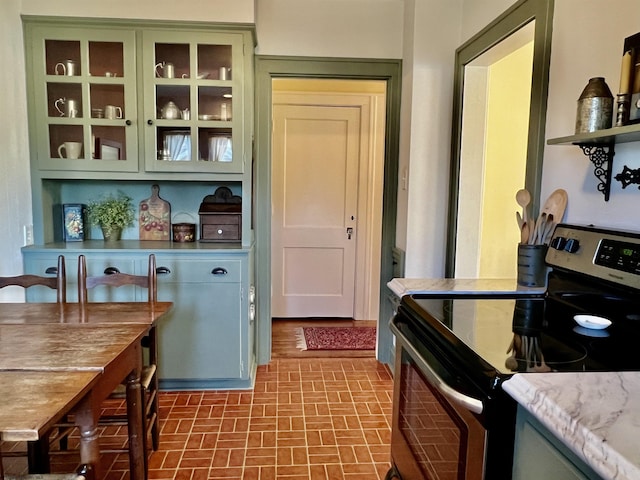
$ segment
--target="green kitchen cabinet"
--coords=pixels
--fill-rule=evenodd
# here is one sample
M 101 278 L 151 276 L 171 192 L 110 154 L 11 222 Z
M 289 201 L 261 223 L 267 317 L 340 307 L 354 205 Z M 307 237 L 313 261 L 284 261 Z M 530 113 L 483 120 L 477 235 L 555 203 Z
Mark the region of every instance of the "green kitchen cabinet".
M 55 209 L 64 204 L 88 203 L 75 192 L 100 191 L 103 185 L 115 184 L 127 193 L 149 189 L 152 184 L 170 184 L 188 204 L 181 209 L 196 218 L 202 195 L 194 192 L 193 185 L 210 184 L 211 195 L 219 185 L 228 186 L 242 197 L 242 244 L 247 246 L 253 243 L 252 205 L 253 183 L 252 147 L 253 137 L 253 52 L 255 45 L 255 26 L 248 24 L 215 24 L 208 22 L 179 22 L 146 20 L 25 16 L 24 23 L 34 242 L 41 245 L 61 240 L 56 233 L 58 219 Z
M 190 24 L 58 18 L 24 17 L 31 139 L 36 169 L 45 172 L 59 171 L 141 173 L 164 172 L 179 173 L 242 174 L 251 152 L 252 111 L 253 33 L 247 26 Z
M 136 87 L 137 83 L 135 46 L 136 35 L 134 30 L 119 28 L 85 28 L 77 24 L 67 27 L 26 24 L 25 36 L 30 112 L 30 132 L 33 160 L 37 169 L 44 171 L 71 171 L 138 172 L 138 145 L 136 127 L 137 112 Z
M 247 92 L 243 89 L 245 75 L 244 54 L 245 39 L 243 33 L 189 33 L 151 29 L 142 31 L 143 51 L 144 104 L 145 167 L 147 171 L 171 172 L 209 172 L 242 173 L 244 166 L 244 124 L 251 117 L 251 112 L 245 110 Z
M 518 405 L 516 426 L 513 471 L 513 480 L 602 480 L 602 478 L 580 459 L 565 445 L 523 407 Z
M 65 255 L 67 270 L 68 301 L 77 301 L 77 259 L 80 254 L 86 255 L 88 275 L 101 275 L 107 267 L 114 267 L 123 272 L 146 274 L 149 253 L 155 253 L 158 278 L 158 300 L 174 302 L 173 309 L 158 323 L 159 382 L 162 389 L 195 389 L 250 388 L 255 378 L 256 366 L 254 339 L 253 256 L 252 249 L 236 248 L 202 249 L 196 244 L 188 245 L 165 242 L 121 241 L 120 248 L 103 249 L 101 240 L 73 244 L 51 244 L 45 247 L 27 247 L 23 248 L 24 268 L 26 273 L 41 274 L 55 264 L 59 254 Z M 130 286 L 92 291 L 90 301 L 146 301 L 146 291 Z M 46 291 L 33 291 L 28 294 L 27 301 L 54 301 Z
M 167 268 L 171 272 L 158 277 L 158 297 L 160 301 L 171 299 L 175 304 L 169 318 L 159 324 L 159 350 L 161 357 L 159 364 L 159 378 L 163 388 L 180 389 L 207 388 L 211 387 L 222 388 L 244 386 L 241 382 L 248 381 L 255 361 L 250 353 L 253 349 L 251 343 L 253 337 L 249 331 L 253 326 L 249 319 L 249 255 L 210 254 L 189 258 L 157 254 L 157 264 Z

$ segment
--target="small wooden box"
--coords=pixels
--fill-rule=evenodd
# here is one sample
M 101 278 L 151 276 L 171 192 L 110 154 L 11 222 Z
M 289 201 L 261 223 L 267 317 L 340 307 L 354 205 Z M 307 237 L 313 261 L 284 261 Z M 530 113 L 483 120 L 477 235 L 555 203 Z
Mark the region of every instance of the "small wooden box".
M 201 233 L 200 237 L 201 241 L 219 242 L 241 241 L 241 228 L 242 214 L 230 212 L 216 212 L 206 213 L 200 212 Z
M 214 195 L 209 195 L 204 198 L 200 206 L 199 212 L 200 220 L 200 241 L 207 242 L 232 242 L 241 241 L 242 235 L 242 213 L 241 197 L 233 195 L 231 191 L 228 187 L 218 187 Z

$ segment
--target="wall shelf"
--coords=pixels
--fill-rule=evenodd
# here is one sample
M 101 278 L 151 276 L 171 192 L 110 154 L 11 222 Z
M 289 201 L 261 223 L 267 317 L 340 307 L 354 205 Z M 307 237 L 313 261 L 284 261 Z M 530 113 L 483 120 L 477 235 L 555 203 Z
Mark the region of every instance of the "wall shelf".
M 608 129 L 562 137 L 554 138 L 547 141 L 547 145 L 575 145 L 579 146 L 594 165 L 594 174 L 599 181 L 598 190 L 604 194 L 605 201 L 609 200 L 612 173 L 612 163 L 615 152 L 615 144 L 619 143 L 640 142 L 640 124 L 634 124 L 620 127 L 615 127 Z M 617 180 L 622 181 L 620 176 L 615 176 Z M 629 184 L 623 182 L 623 189 Z
M 625 143 L 640 141 L 640 124 L 634 124 L 625 126 L 612 128 L 588 133 L 583 133 L 569 136 L 547 139 L 547 145 L 575 145 L 592 144 Z

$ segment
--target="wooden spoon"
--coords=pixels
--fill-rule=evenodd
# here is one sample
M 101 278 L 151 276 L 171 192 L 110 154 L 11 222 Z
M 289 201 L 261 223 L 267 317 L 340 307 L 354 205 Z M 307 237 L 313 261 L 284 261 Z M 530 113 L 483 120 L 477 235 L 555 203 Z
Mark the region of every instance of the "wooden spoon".
M 527 189 L 520 189 L 516 194 L 516 200 L 519 206 L 521 206 L 523 210 L 523 217 L 525 224 L 529 218 L 527 208 L 531 201 L 531 196 Z
M 548 197 L 541 210 L 544 213 L 553 215 L 555 222 L 559 223 L 562 221 L 567 204 L 568 200 L 568 196 L 566 191 L 562 189 L 557 189 Z
M 529 221 L 522 224 L 521 233 L 521 239 L 520 244 L 525 244 L 529 243 L 530 231 Z
M 543 231 L 546 224 L 546 220 L 547 214 L 543 211 L 539 216 L 536 222 L 533 237 L 532 244 L 540 244 L 541 242 Z
M 548 245 L 555 227 L 556 223 L 552 214 L 548 214 L 546 219 L 546 223 L 541 236 L 541 244 L 544 244 Z

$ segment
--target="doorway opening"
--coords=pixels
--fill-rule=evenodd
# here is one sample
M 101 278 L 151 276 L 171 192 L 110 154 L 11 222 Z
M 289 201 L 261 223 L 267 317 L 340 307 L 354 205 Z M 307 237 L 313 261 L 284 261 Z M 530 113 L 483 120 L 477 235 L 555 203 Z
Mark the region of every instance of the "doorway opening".
M 295 79 L 273 79 L 273 110 L 271 192 L 272 208 L 271 227 L 272 317 L 287 318 L 346 318 L 358 320 L 378 320 L 379 288 L 385 127 L 386 82 L 376 80 Z
M 379 109 L 384 112 L 384 149 L 383 160 L 377 167 L 382 180 L 381 194 L 379 202 L 381 211 L 378 229 L 379 246 L 365 253 L 371 257 L 379 259 L 379 274 L 369 274 L 369 287 L 377 291 L 378 313 L 382 302 L 380 293 L 392 276 L 393 264 L 392 249 L 395 244 L 395 225 L 399 128 L 400 88 L 400 60 L 321 59 L 317 58 L 263 57 L 257 56 L 256 61 L 256 175 L 255 183 L 256 215 L 256 283 L 257 287 L 256 344 L 257 364 L 267 364 L 271 358 L 272 310 L 272 210 L 274 205 L 272 143 L 272 122 L 274 111 L 274 79 L 339 80 L 372 80 L 385 82 L 386 97 Z M 378 325 L 378 345 L 390 343 L 392 339 L 387 327 Z M 355 227 L 352 227 L 352 240 L 356 239 Z M 344 223 L 344 235 L 348 237 L 347 227 Z M 379 360 L 386 362 L 390 360 L 378 356 Z M 354 221 L 359 221 L 358 215 L 354 215 Z M 324 197 L 332 199 L 332 194 Z M 345 216 L 350 220 L 352 214 Z

